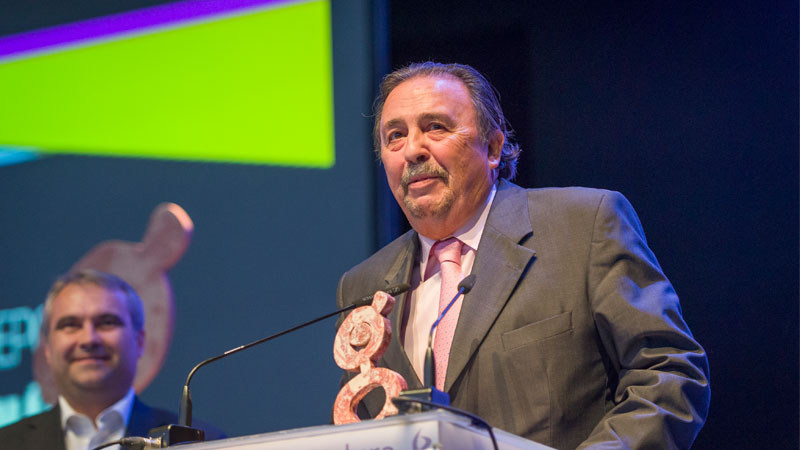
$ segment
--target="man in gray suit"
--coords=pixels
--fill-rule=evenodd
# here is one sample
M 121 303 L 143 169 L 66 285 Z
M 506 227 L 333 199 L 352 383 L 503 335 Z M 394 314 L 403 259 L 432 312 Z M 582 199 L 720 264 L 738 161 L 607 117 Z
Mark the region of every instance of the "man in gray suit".
M 82 270 L 67 274 L 55 282 L 47 296 L 43 310 L 41 337 L 44 341 L 45 355 L 60 394 L 56 406 L 52 409 L 0 429 L 0 447 L 23 450 L 85 450 L 128 436 L 147 436 L 150 429 L 176 422 L 177 416 L 171 412 L 147 406 L 136 397 L 132 386 L 139 358 L 144 350 L 144 310 L 140 298 L 129 284 L 114 275 L 92 270 Z M 206 429 L 206 439 L 225 437 L 219 430 Z
M 471 273 L 478 279 L 472 291 L 458 300 L 436 331 L 437 386 L 450 394 L 453 406 L 473 412 L 494 426 L 558 449 L 689 448 L 705 420 L 709 401 L 708 366 L 706 355 L 683 321 L 677 296 L 646 243 L 637 215 L 620 193 L 586 188 L 523 189 L 507 181 L 514 177 L 518 154 L 492 86 L 469 65 L 422 63 L 401 69 L 385 77 L 376 104 L 374 138 L 391 190 L 413 229 L 343 275 L 337 288 L 340 307 L 366 293 L 399 283 L 410 282 L 411 292 L 400 295 L 390 317 L 394 331 L 390 345 L 379 364 L 401 373 L 411 389 L 420 388 L 429 328 L 453 293 L 453 282 Z M 371 392 L 362 403 L 367 415 L 374 417 L 384 405 L 379 393 Z M 450 315 L 451 329 L 440 331 Z

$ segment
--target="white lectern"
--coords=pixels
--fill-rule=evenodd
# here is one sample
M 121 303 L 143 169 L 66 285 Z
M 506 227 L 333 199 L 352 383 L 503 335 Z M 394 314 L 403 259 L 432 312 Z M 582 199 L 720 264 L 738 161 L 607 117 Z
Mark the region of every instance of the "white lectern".
M 239 450 L 286 450 L 291 449 L 314 450 L 376 450 L 473 449 L 477 450 L 492 449 L 492 444 L 488 432 L 484 429 L 471 425 L 471 420 L 443 410 L 414 414 L 393 416 L 382 420 L 373 420 L 339 426 L 329 425 L 295 429 L 178 446 L 179 449 L 192 450 L 232 449 Z M 493 429 L 500 450 L 524 449 L 531 450 L 546 450 L 551 448 L 500 430 Z

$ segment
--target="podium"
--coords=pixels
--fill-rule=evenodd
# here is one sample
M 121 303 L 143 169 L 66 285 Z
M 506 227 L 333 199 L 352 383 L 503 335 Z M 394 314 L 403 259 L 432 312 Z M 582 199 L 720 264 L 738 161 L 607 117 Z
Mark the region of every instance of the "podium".
M 231 438 L 221 440 L 183 445 L 178 447 L 187 450 L 221 450 L 225 449 L 244 450 L 288 450 L 292 449 L 313 450 L 380 450 L 469 449 L 480 450 L 493 448 L 492 443 L 487 430 L 472 425 L 470 419 L 442 410 L 415 414 L 393 416 L 380 420 L 372 420 L 351 424 L 318 426 Z M 546 450 L 551 448 L 498 429 L 493 429 L 499 449 L 504 450 L 524 449 L 529 450 Z

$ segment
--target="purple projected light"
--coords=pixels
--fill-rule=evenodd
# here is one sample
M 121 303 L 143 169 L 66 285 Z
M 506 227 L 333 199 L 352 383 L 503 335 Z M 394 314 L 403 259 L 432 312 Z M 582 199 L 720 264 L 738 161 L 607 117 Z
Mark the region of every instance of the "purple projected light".
M 264 6 L 293 2 L 289 0 L 189 0 L 91 19 L 34 31 L 13 35 L 0 39 L 0 61 L 10 56 L 83 41 L 93 40 L 103 37 L 164 25 L 251 8 L 260 8 Z

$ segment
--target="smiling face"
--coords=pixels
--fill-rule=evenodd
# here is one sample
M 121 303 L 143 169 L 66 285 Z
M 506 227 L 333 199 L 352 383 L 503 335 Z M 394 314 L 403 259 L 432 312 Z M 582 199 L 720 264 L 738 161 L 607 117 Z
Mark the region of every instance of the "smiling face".
M 458 79 L 448 76 L 418 76 L 402 82 L 388 95 L 382 109 L 380 128 L 381 158 L 390 188 L 413 228 L 423 235 L 435 239 L 446 238 L 465 223 L 484 203 L 494 181 L 503 142 L 502 132 L 495 130 L 486 141 L 480 134 L 475 110 L 466 87 Z
M 90 283 L 69 283 L 53 299 L 45 345 L 45 355 L 61 394 L 73 405 L 73 400 L 99 395 L 113 399 L 118 399 L 125 395 L 132 383 L 136 372 L 137 360 L 141 355 L 144 343 L 144 332 L 134 330 L 123 293 L 115 289 L 109 289 Z

